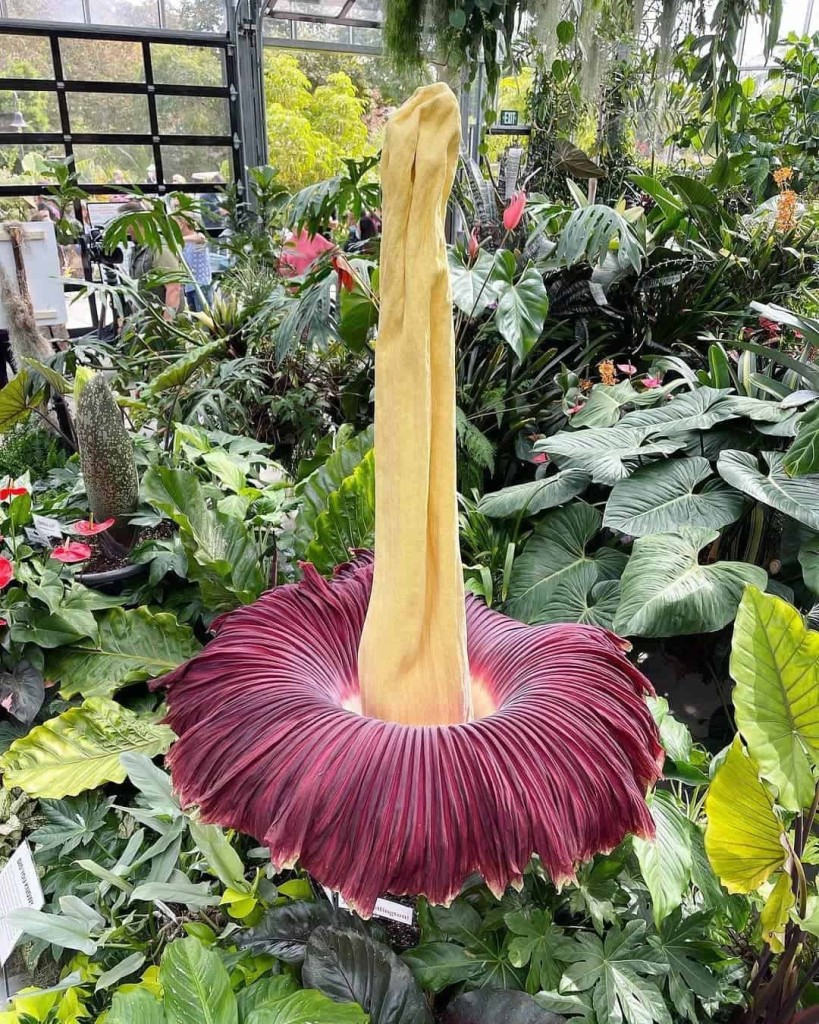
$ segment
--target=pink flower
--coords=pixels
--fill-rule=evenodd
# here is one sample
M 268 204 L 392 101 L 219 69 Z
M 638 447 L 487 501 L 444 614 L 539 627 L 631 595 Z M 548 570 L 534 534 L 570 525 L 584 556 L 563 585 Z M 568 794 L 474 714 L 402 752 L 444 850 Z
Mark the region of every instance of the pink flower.
M 112 517 L 102 522 L 94 523 L 93 520 L 87 520 L 74 523 L 69 529 L 74 533 L 84 536 L 92 536 L 107 531 L 117 521 Z
M 776 337 L 780 335 L 782 329 L 780 324 L 770 319 L 760 315 L 759 320 L 759 326 L 771 337 Z
M 508 231 L 512 231 L 517 227 L 521 220 L 526 204 L 527 197 L 525 191 L 520 190 L 514 195 L 503 214 L 503 222 L 504 228 Z
M 583 403 L 576 403 L 568 409 L 566 413 L 570 416 L 575 414 L 579 412 L 583 409 L 584 405 Z
M 285 243 L 280 261 L 280 272 L 287 276 L 303 275 L 317 258 L 326 252 L 336 247 L 321 235 L 317 234 L 311 237 L 303 229 L 299 234 Z
M 66 544 L 55 547 L 51 553 L 52 558 L 63 563 L 75 563 L 87 560 L 92 555 L 92 550 L 90 546 L 80 542 L 70 541 Z
M 6 557 L 0 557 L 0 589 L 4 588 L 14 577 L 14 569 L 12 564 Z
M 468 243 L 468 255 L 470 261 L 474 261 L 478 255 L 480 250 L 480 246 L 477 235 L 477 228 L 475 228 L 470 235 Z
M 642 383 L 646 389 L 654 389 L 660 387 L 662 384 L 662 377 L 656 376 L 650 376 L 643 378 Z
M 537 453 L 532 456 L 531 461 L 536 464 L 543 464 L 549 461 L 549 457 L 547 453 Z
M 12 498 L 29 493 L 26 487 L 14 487 L 10 486 L 5 488 L 0 489 L 0 501 L 6 501 Z
M 0 628 L 8 626 L 8 621 L 4 618 L 0 618 Z
M 622 373 L 628 376 L 632 376 L 637 373 L 637 368 L 633 364 L 629 363 L 625 363 L 621 364 L 617 364 L 617 369 Z

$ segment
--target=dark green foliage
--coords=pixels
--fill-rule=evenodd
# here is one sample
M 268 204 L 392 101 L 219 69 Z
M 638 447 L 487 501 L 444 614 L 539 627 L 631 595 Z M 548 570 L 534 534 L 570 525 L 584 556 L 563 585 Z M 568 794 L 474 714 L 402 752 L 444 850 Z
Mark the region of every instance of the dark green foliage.
M 38 480 L 47 476 L 50 470 L 63 467 L 67 461 L 68 455 L 55 436 L 36 426 L 29 424 L 19 425 L 3 437 L 0 447 L 0 477 L 10 477 L 16 479 L 28 471 L 32 480 Z

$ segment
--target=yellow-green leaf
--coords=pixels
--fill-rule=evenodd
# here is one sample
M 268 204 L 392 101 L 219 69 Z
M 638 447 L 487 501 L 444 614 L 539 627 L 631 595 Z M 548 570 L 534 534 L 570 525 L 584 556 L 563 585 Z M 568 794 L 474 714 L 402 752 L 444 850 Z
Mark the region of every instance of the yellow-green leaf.
M 798 611 L 785 601 L 749 586 L 742 597 L 734 628 L 730 669 L 736 683 L 734 698 L 737 724 L 762 775 L 777 788 L 779 803 L 795 812 L 810 804 L 816 791 L 811 764 L 819 761 L 819 633 L 807 630 Z
M 770 946 L 773 952 L 780 953 L 784 951 L 784 929 L 789 917 L 789 913 L 795 902 L 792 887 L 790 875 L 783 871 L 778 874 L 776 882 L 760 914 L 760 922 L 763 938 Z
M 784 864 L 786 857 L 782 826 L 775 812 L 771 796 L 759 777 L 757 765 L 744 751 L 741 741 L 737 736 L 711 784 L 705 806 L 708 821 L 705 836 L 705 845 L 709 860 L 722 883 L 730 892 L 749 893 L 764 883 L 773 872 Z
M 35 728 L 26 735 L 14 741 L 0 760 L 4 786 L 9 789 L 19 787 L 31 796 L 53 799 L 72 796 L 110 781 L 123 782 L 127 772 L 119 759 L 123 753 L 140 753 L 152 757 L 168 750 L 174 738 L 173 730 L 149 718 L 138 715 L 107 698 L 94 697 Z

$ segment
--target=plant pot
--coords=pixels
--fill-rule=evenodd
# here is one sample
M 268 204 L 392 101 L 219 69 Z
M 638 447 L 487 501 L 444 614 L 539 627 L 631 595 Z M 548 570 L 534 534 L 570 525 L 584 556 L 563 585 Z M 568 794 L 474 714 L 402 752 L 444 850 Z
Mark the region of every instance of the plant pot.
M 110 595 L 119 595 L 126 583 L 146 573 L 147 569 L 147 564 L 130 564 L 108 570 L 96 572 L 78 574 L 76 578 L 79 582 L 88 587 Z

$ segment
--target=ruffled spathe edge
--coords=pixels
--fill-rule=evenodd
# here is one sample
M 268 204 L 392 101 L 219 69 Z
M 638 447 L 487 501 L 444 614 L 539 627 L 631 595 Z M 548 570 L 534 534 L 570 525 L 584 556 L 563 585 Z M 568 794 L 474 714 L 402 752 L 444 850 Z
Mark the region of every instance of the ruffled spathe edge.
M 372 584 L 372 563 L 360 561 L 341 568 L 330 583 L 308 565 L 302 582 L 272 590 L 254 604 L 230 613 L 215 622 L 216 637 L 202 652 L 159 682 L 169 688 L 169 722 L 179 737 L 169 756 L 175 785 L 185 803 L 199 805 L 203 819 L 245 832 L 265 841 L 277 866 L 299 864 L 367 917 L 382 893 L 426 895 L 433 903 L 450 903 L 468 876 L 478 872 L 497 895 L 520 880 L 534 852 L 557 884 L 573 878 L 577 863 L 614 848 L 627 833 L 653 836 L 653 820 L 643 797 L 659 776 L 663 752 L 644 696 L 653 692 L 646 678 L 624 657 L 622 640 L 607 631 L 584 625 L 526 626 L 467 598 L 468 653 L 477 706 L 494 709 L 485 717 L 461 725 L 413 728 L 358 715 L 357 651 Z

